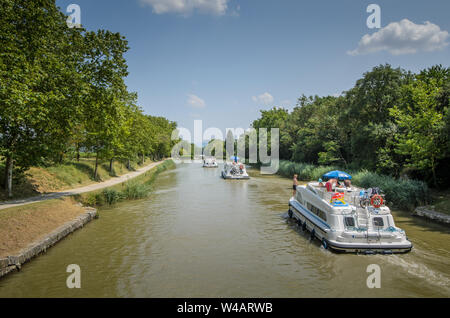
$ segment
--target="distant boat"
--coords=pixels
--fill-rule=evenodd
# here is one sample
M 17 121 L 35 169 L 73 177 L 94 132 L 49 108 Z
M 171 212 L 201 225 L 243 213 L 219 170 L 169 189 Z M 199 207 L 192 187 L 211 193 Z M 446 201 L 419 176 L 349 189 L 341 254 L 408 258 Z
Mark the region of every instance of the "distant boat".
M 225 163 L 222 171 L 222 177 L 225 179 L 250 179 L 249 175 L 247 174 L 246 169 L 244 164 L 239 162 L 239 158 L 237 157 L 231 157 L 233 161 L 229 161 Z
M 217 168 L 218 166 L 216 159 L 213 157 L 205 157 L 203 161 L 203 167 L 206 168 Z

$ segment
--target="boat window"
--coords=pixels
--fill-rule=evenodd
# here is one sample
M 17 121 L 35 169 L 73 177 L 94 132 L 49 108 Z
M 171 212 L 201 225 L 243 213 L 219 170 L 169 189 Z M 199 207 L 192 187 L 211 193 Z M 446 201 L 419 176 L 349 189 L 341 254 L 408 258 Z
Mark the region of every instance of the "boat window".
M 317 194 L 316 190 L 309 185 L 306 187 L 312 192 L 317 195 Z
M 322 219 L 326 221 L 327 220 L 326 213 L 313 205 L 308 202 L 307 205 L 308 210 L 309 210 L 313 213 L 318 216 Z
M 319 211 L 319 217 L 325 221 L 327 221 L 326 213 L 320 210 Z
M 344 218 L 345 226 L 350 227 L 354 227 L 355 225 L 355 221 L 353 217 L 346 217 Z
M 296 193 L 296 197 L 297 201 L 300 201 L 298 202 L 303 203 L 302 197 L 300 192 L 297 191 Z
M 383 218 L 379 217 L 375 217 L 374 216 L 373 221 L 374 226 L 384 226 Z

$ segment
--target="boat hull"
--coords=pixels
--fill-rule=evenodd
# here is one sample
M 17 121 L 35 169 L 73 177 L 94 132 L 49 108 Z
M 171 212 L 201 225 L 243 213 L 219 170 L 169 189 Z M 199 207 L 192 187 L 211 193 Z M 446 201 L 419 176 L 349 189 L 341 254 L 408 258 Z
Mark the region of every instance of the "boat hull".
M 247 175 L 227 175 L 223 170 L 222 173 L 222 177 L 225 179 L 236 180 L 249 179 L 251 178 Z
M 376 241 L 374 242 L 343 242 L 331 239 L 330 234 L 332 231 L 330 226 L 325 222 L 316 216 L 299 203 L 291 199 L 289 203 L 289 217 L 295 219 L 301 228 L 310 232 L 311 234 L 311 238 L 316 238 L 321 241 L 323 246 L 335 252 L 342 253 L 371 254 L 397 254 L 410 252 L 413 246 L 410 241 L 402 242 L 392 242 L 394 243 Z

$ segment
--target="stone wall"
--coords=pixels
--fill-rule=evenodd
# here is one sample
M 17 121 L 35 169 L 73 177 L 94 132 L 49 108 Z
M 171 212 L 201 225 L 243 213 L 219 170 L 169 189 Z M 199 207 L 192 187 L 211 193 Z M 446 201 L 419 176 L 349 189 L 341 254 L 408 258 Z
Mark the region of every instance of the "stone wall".
M 5 258 L 0 258 L 0 277 L 7 275 L 9 273 L 20 269 L 23 264 L 42 253 L 46 253 L 46 250 L 71 233 L 79 229 L 92 220 L 97 217 L 97 210 L 93 208 L 86 208 L 86 212 L 78 217 L 74 220 L 66 223 L 50 233 L 42 239 L 32 243 L 27 247 L 20 251 L 18 255 L 9 256 Z
M 449 215 L 431 210 L 430 208 L 426 206 L 421 206 L 423 207 L 417 207 L 414 212 L 413 214 L 418 216 L 425 217 L 432 220 L 442 223 L 450 224 L 450 215 Z

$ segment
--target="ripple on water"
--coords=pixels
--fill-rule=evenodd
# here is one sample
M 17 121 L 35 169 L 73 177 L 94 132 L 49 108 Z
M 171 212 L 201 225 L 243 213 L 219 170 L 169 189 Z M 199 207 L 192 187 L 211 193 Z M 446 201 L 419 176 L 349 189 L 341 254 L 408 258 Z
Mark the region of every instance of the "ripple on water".
M 155 191 L 147 199 L 122 203 L 100 210 L 100 218 L 56 245 L 45 255 L 27 264 L 22 272 L 0 281 L 0 296 L 105 297 L 348 297 L 449 296 L 449 269 L 447 265 L 450 253 L 446 243 L 450 234 L 440 227 L 429 228 L 406 213 L 398 213 L 399 226 L 404 228 L 416 247 L 407 255 L 371 256 L 336 254 L 324 249 L 317 240 L 309 241 L 309 233 L 301 231 L 297 225 L 287 218 L 288 200 L 292 194 L 291 180 L 275 176 L 260 176 L 252 172 L 252 179 L 245 181 L 226 181 L 219 178 L 220 169 L 202 169 L 200 165 L 179 165 L 175 170 L 164 172 L 157 178 L 153 187 Z M 68 263 L 79 263 L 82 268 L 83 288 L 79 291 L 68 290 L 65 286 L 67 275 L 65 269 Z M 382 267 L 382 289 L 372 291 L 366 287 L 367 266 L 374 263 Z

